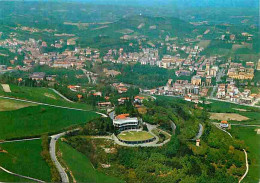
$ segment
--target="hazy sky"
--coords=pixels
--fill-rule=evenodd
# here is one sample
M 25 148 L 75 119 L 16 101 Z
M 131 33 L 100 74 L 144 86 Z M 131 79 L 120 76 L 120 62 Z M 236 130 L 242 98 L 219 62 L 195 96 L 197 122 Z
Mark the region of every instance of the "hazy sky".
M 97 4 L 112 4 L 139 5 L 145 6 L 164 5 L 169 5 L 184 6 L 197 7 L 195 6 L 208 7 L 253 7 L 258 8 L 259 6 L 259 0 L 71 0 L 74 1 L 89 2 Z M 64 0 L 67 1 L 71 1 L 69 0 Z

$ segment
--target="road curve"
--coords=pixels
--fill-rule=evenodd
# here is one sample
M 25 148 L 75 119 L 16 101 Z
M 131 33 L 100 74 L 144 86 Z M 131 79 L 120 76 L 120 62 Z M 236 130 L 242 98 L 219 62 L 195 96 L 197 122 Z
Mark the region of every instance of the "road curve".
M 45 183 L 46 182 L 38 179 L 37 179 L 22 175 L 15 173 L 12 172 L 0 166 L 0 169 L 4 171 L 9 174 L 23 178 L 31 180 L 37 182 Z
M 203 133 L 204 128 L 202 124 L 200 122 L 199 127 L 199 131 L 195 138 L 193 139 L 195 140 L 200 139 Z
M 65 132 L 51 136 L 50 148 L 49 151 L 50 149 L 50 154 L 51 158 L 54 163 L 56 167 L 57 168 L 62 180 L 62 182 L 68 183 L 69 181 L 69 179 L 64 169 L 61 165 L 57 159 L 56 154 L 56 141 L 62 136 L 66 134 L 66 132 Z

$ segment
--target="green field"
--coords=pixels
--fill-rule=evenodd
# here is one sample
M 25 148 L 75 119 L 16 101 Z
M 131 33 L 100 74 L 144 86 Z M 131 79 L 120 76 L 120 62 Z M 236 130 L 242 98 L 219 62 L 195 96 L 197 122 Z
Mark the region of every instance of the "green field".
M 32 141 L 14 142 L 10 143 L 0 144 L 0 147 L 8 152 L 9 153 L 0 153 L 0 165 L 6 169 L 15 173 L 16 173 L 34 178 L 35 178 L 49 182 L 51 179 L 51 175 L 50 170 L 47 164 L 41 156 L 42 147 L 41 146 L 41 140 L 34 140 Z M 24 182 L 25 181 L 21 179 L 16 177 L 9 176 L 4 173 L 0 171 L 0 181 L 19 181 L 19 180 Z
M 79 152 L 78 151 L 67 144 L 63 142 L 59 141 L 59 148 L 62 153 L 62 158 L 65 162 L 66 164 L 72 172 L 77 182 L 90 182 L 101 183 L 110 182 L 112 183 L 123 182 L 118 179 L 110 176 L 109 176 L 97 171 L 98 170 L 94 169 L 90 161 L 86 156 Z
M 18 101 L 3 99 L 0 98 L 0 111 L 7 111 L 16 110 L 22 108 L 31 106 L 35 106 L 36 104 L 22 102 Z
M 91 107 L 85 104 L 75 103 L 71 103 L 66 101 L 58 95 L 53 91 L 48 88 L 38 87 L 26 87 L 22 86 L 10 85 L 11 92 L 10 93 L 6 93 L 2 90 L 0 90 L 0 94 L 1 96 L 5 96 L 22 99 L 26 100 L 30 100 L 32 101 L 45 103 L 55 105 L 71 107 L 79 108 L 84 109 L 91 109 Z
M 245 144 L 248 146 L 248 150 L 249 166 L 249 172 L 247 176 L 245 178 L 243 182 L 250 183 L 258 183 L 260 179 L 260 135 L 257 135 L 256 130 L 255 132 L 256 127 L 244 127 L 232 126 L 232 128 L 231 133 L 237 137 L 235 138 L 241 139 L 239 140 L 244 140 Z
M 0 181 L 5 182 L 26 182 L 30 181 L 28 179 L 24 179 L 13 175 L 11 175 L 7 173 L 2 170 L 0 170 Z
M 153 138 L 154 136 L 149 133 L 145 131 L 137 131 L 139 132 L 134 131 L 131 131 L 127 132 L 121 132 L 118 136 L 119 139 L 127 141 L 138 141 L 147 140 Z
M 32 136 L 40 135 L 44 133 L 51 132 L 56 132 L 71 126 L 73 125 L 82 124 L 87 122 L 99 116 L 99 115 L 93 112 L 89 112 L 72 110 L 52 107 L 44 106 L 31 106 L 12 111 L 4 111 L 0 112 L 1 125 L 0 132 L 0 139 L 5 139 L 25 137 Z

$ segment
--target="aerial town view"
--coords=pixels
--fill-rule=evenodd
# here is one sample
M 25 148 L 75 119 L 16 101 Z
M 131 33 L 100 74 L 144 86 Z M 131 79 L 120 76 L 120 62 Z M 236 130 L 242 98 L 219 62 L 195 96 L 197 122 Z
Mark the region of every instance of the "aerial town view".
M 33 182 L 130 183 L 260 183 L 260 5 L 259 0 L 89 0 L 26 0 L 0 1 L 0 182 Z

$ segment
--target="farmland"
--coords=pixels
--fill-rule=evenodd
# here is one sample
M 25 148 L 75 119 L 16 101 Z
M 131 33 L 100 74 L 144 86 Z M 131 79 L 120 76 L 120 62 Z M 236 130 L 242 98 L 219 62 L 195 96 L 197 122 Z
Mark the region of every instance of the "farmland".
M 27 103 L 16 101 L 8 100 L 4 99 L 0 99 L 0 111 L 7 111 L 16 110 L 22 108 L 31 106 L 35 106 L 35 104 Z
M 31 177 L 46 181 L 50 181 L 51 177 L 50 170 L 46 162 L 42 159 L 41 154 L 42 149 L 41 144 L 41 140 L 33 140 L 35 141 L 14 142 L 10 143 L 0 144 L 0 147 L 4 150 L 8 152 L 9 153 L 0 153 L 0 158 L 1 166 L 8 170 L 22 175 Z M 2 182 L 4 179 L 8 179 L 6 181 L 16 181 L 20 178 L 15 178 L 10 175 L 8 176 L 3 173 L 2 174 L 0 170 L 0 178 Z M 21 179 L 20 179 L 20 181 L 26 181 Z
M 0 139 L 20 138 L 23 137 L 36 136 L 45 133 L 51 132 L 53 133 L 74 125 L 84 124 L 90 120 L 100 116 L 93 112 L 79 111 L 52 107 L 42 106 L 31 106 L 12 111 L 4 111 L 0 112 L 1 123 L 0 134 Z
M 49 104 L 62 106 L 79 108 L 84 109 L 89 109 L 91 108 L 87 105 L 86 104 L 72 103 L 66 101 L 58 95 L 53 91 L 47 88 L 39 87 L 26 87 L 22 86 L 10 85 L 10 88 L 12 92 L 8 93 L 5 93 L 2 88 L 1 86 L 0 89 L 0 95 L 3 96 L 11 97 L 16 98 L 27 100 L 31 100 L 32 101 L 45 103 Z

